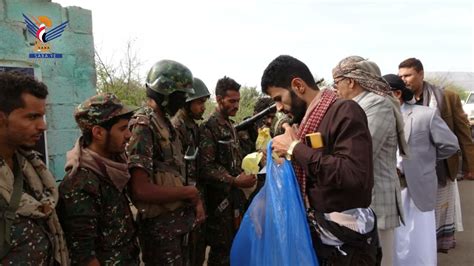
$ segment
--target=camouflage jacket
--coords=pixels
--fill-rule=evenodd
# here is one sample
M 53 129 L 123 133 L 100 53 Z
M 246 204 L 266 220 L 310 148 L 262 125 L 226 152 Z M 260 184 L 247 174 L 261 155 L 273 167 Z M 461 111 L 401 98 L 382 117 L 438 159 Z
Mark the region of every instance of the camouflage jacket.
M 60 197 L 57 209 L 60 220 L 66 235 L 67 243 L 69 248 L 72 265 L 82 265 L 96 257 L 102 265 L 137 265 L 139 252 L 136 227 L 130 207 L 130 202 L 125 189 L 121 192 L 117 189 L 109 178 L 101 176 L 82 166 L 73 177 L 66 177 L 59 187 Z
M 11 246 L 10 252 L 3 258 L 0 261 L 2 265 L 52 265 L 53 258 L 52 255 L 52 246 L 51 235 L 45 220 L 26 217 L 16 214 L 15 220 L 14 220 L 10 230 Z M 24 192 L 29 194 L 34 195 L 29 187 L 24 183 Z M 4 201 L 3 197 L 0 197 L 0 201 Z
M 176 130 L 181 141 L 182 145 L 182 153 L 185 154 L 188 147 L 198 148 L 200 139 L 199 138 L 199 127 L 193 119 L 188 115 L 184 109 L 180 109 L 171 120 L 171 122 Z M 186 168 L 186 174 L 190 182 L 195 184 L 197 181 L 198 172 L 198 168 L 197 159 L 193 162 L 187 163 Z
M 132 118 L 130 122 L 132 134 L 127 150 L 129 155 L 129 169 L 136 168 L 140 168 L 146 171 L 149 175 L 149 182 L 161 186 L 172 186 L 176 187 L 183 186 L 184 180 L 184 156 L 182 152 L 182 146 L 176 131 L 167 117 L 158 117 L 154 111 L 148 107 L 144 107 L 138 111 Z M 158 204 L 135 201 L 135 203 L 140 212 L 142 218 L 151 218 L 156 217 L 162 214 L 172 212 L 188 203 L 184 201 L 180 201 Z M 188 213 L 194 217 L 194 212 Z
M 129 157 L 129 168 L 139 167 L 143 169 L 148 173 L 150 177 L 163 166 L 166 170 L 174 173 L 182 178 L 184 174 L 184 156 L 182 152 L 182 146 L 175 130 L 170 121 L 167 117 L 158 118 L 154 111 L 149 107 L 144 107 L 136 112 L 130 122 L 132 134 L 127 150 Z M 165 147 L 164 143 L 168 144 Z
M 15 153 L 14 166 L 12 170 L 1 156 L 0 158 L 0 217 L 3 221 L 0 230 L 2 241 L 6 240 L 5 232 L 9 232 L 9 245 L 8 252 L 4 257 L 0 257 L 0 265 L 53 265 L 55 256 L 55 252 L 58 248 L 66 250 L 61 227 L 57 220 L 55 209 L 57 198 L 57 189 L 54 178 L 48 170 L 40 158 L 40 154 L 34 151 L 20 151 Z M 9 204 L 5 197 L 14 190 L 13 186 L 19 175 L 23 175 L 23 187 L 19 205 L 12 217 L 10 228 L 5 227 L 9 224 L 5 221 L 11 217 L 4 212 Z M 53 208 L 49 215 L 44 215 L 45 210 Z M 1 250 L 0 253 L 4 253 L 7 250 Z M 51 233 L 55 230 L 56 234 Z M 66 254 L 65 260 L 68 259 Z
M 241 173 L 241 160 L 242 160 L 239 148 L 239 142 L 237 134 L 234 129 L 231 121 L 225 118 L 218 112 L 214 112 L 207 121 L 202 124 L 200 128 L 201 140 L 199 148 L 200 148 L 200 161 L 202 168 L 201 170 L 203 177 L 209 181 L 214 181 L 228 183 L 232 183 L 233 179 L 228 178 L 229 175 L 234 177 Z
M 242 157 L 243 158 L 247 155 L 256 151 L 255 142 L 255 141 L 252 137 L 249 132 L 249 130 L 242 130 L 238 132 L 239 142 L 240 147 L 241 151 Z
M 225 118 L 218 112 L 214 112 L 208 120 L 201 125 L 200 130 L 200 136 L 201 140 L 199 148 L 200 148 L 199 164 L 201 165 L 200 172 L 200 176 L 206 184 L 206 206 L 209 211 L 209 215 L 213 215 L 213 212 L 221 202 L 229 196 L 232 189 L 232 185 L 234 178 L 242 172 L 241 167 L 241 156 L 239 148 L 239 142 L 238 137 L 230 120 Z

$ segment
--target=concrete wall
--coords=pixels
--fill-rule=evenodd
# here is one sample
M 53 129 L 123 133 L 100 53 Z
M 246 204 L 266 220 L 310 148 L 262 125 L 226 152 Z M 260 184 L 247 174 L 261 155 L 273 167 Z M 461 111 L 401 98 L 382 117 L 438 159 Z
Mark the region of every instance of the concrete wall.
M 49 92 L 46 119 L 48 124 L 47 139 L 47 144 L 49 167 L 57 179 L 62 179 L 64 174 L 65 154 L 72 146 L 79 133 L 72 114 L 75 107 L 86 98 L 95 94 L 96 78 L 94 59 L 94 47 L 92 31 L 92 22 L 91 11 L 76 7 L 70 7 L 64 8 L 57 4 L 47 0 L 0 0 L 0 65 L 28 66 L 35 68 L 35 75 L 48 86 Z M 63 58 L 41 58 L 29 59 L 29 54 L 34 52 L 33 47 L 36 38 L 28 32 L 22 14 L 29 16 L 46 16 L 51 19 L 54 27 L 65 21 L 70 21 L 61 37 L 51 41 L 51 52 L 63 54 Z

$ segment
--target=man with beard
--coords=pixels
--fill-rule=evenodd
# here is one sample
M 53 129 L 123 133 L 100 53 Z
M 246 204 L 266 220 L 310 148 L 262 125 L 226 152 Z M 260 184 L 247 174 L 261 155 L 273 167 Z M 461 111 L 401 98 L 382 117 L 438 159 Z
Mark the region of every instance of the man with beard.
M 465 179 L 474 179 L 474 144 L 471 137 L 469 122 L 463 111 L 460 98 L 458 94 L 454 92 L 434 85 L 424 80 L 424 70 L 422 62 L 418 59 L 414 58 L 409 58 L 399 64 L 399 75 L 406 85 L 415 94 L 416 104 L 426 106 L 437 109 L 443 119 L 456 136 L 458 140 L 462 155 L 462 169 Z M 461 213 L 457 213 L 457 210 L 461 210 L 460 202 L 456 200 L 456 195 L 458 188 L 455 181 L 458 174 L 459 166 L 459 155 L 455 154 L 445 160 L 438 161 L 436 170 L 439 183 L 437 205 L 435 212 L 436 216 L 438 251 L 446 253 L 451 249 L 455 247 L 455 230 L 458 229 L 458 224 L 462 225 Z
M 261 82 L 262 92 L 271 96 L 276 103 L 279 110 L 289 114 L 293 119 L 293 123 L 299 124 L 298 129 L 285 125 L 285 133 L 274 138 L 272 147 L 275 152 L 292 160 L 304 202 L 309 209 L 308 216 L 314 245 L 320 265 L 376 265 L 378 240 L 374 212 L 368 208 L 371 202 L 371 191 L 373 186 L 372 145 L 366 117 L 361 107 L 353 101 L 338 99 L 333 91 L 328 89 L 320 91 L 308 67 L 302 62 L 290 56 L 282 55 L 273 60 L 264 71 Z M 317 132 L 322 136 L 322 146 L 307 140 L 306 135 Z
M 257 178 L 253 175 L 246 175 L 241 168 L 241 155 L 239 149 L 238 137 L 229 117 L 235 116 L 238 110 L 240 98 L 240 85 L 228 76 L 217 81 L 215 93 L 218 106 L 208 120 L 204 122 L 200 129 L 201 138 L 200 147 L 200 177 L 206 186 L 205 202 L 208 215 L 206 234 L 208 243 L 211 248 L 207 265 L 230 265 L 230 250 L 234 236 L 238 229 L 245 205 L 245 196 L 240 188 L 253 187 Z
M 402 186 L 402 202 L 405 215 L 405 226 L 398 227 L 395 231 L 395 248 L 394 265 L 437 265 L 436 244 L 435 211 L 438 184 L 436 173 L 436 162 L 457 153 L 460 148 L 456 137 L 439 115 L 436 109 L 415 105 L 412 93 L 398 76 L 393 74 L 382 76 L 390 85 L 395 97 L 399 99 L 405 124 L 405 132 L 407 141 L 410 148 L 410 158 L 398 158 L 398 171 Z
M 32 150 L 46 129 L 44 118 L 46 110 L 46 98 L 48 94 L 47 86 L 31 77 L 15 73 L 0 73 L 0 235 L 0 261 L 2 265 L 67 265 L 69 260 L 64 235 L 55 210 L 58 196 L 55 179 L 41 159 L 40 154 Z
M 378 66 L 373 62 L 358 56 L 351 56 L 341 60 L 333 70 L 334 86 L 339 97 L 346 99 L 352 99 L 360 105 L 366 114 L 372 139 L 373 162 L 374 172 L 374 186 L 371 206 L 377 217 L 379 236 L 383 254 L 382 265 L 392 265 L 393 255 L 393 245 L 394 229 L 399 226 L 403 216 L 401 201 L 400 183 L 397 173 L 397 145 L 402 157 L 406 156 L 407 146 L 403 130 L 403 118 L 400 112 L 399 101 L 392 96 L 389 84 L 382 78 Z
M 132 110 L 123 105 L 114 94 L 99 94 L 91 97 L 77 107 L 74 114 L 75 119 L 82 133 L 81 137 L 77 140 L 74 148 L 67 153 L 67 160 L 65 168 L 67 173 L 59 188 L 60 198 L 58 206 L 58 213 L 66 235 L 72 265 L 99 265 L 112 264 L 139 265 L 139 251 L 137 235 L 126 187 L 130 178 L 125 150 L 126 145 L 131 135 L 128 127 L 128 123 L 132 115 Z
M 143 260 L 146 265 L 187 265 L 188 246 L 187 239 L 194 226 L 205 219 L 203 206 L 198 189 L 194 186 L 183 186 L 185 174 L 184 156 L 182 152 L 182 145 L 177 133 L 171 124 L 169 117 L 175 114 L 185 103 L 186 93 L 194 93 L 192 72 L 186 66 L 171 60 L 163 60 L 154 64 L 148 74 L 146 82 L 147 106 L 136 112 L 130 123 L 132 134 L 128 148 L 131 179 L 130 184 L 133 200 L 138 210 L 139 236 Z
M 202 117 L 206 109 L 205 104 L 211 95 L 203 81 L 197 78 L 193 78 L 193 88 L 195 92 L 188 94 L 186 101 L 186 105 L 177 112 L 171 120 L 172 123 L 175 128 L 182 143 L 182 151 L 184 155 L 187 151 L 197 155 L 199 151 L 198 148 L 200 142 L 199 127 L 195 120 L 202 120 Z M 205 258 L 205 251 L 206 247 L 205 238 L 205 224 L 197 226 L 190 235 L 189 241 L 190 247 L 190 265 L 203 265 Z M 186 181 L 187 185 L 193 185 L 197 187 L 202 196 L 204 193 L 204 186 L 198 181 L 199 165 L 197 162 L 197 156 L 195 158 L 186 162 Z

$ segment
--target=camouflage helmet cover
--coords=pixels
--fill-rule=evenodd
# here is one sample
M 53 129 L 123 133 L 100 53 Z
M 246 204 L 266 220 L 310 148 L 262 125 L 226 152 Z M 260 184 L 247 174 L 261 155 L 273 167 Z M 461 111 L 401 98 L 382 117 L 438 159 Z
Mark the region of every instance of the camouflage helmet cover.
M 193 86 L 193 77 L 191 71 L 187 67 L 180 63 L 175 61 L 169 60 L 161 60 L 154 64 L 148 73 L 146 80 L 146 86 L 150 89 L 162 95 L 167 96 L 174 92 L 178 91 L 186 93 L 194 93 Z
M 130 113 L 134 111 L 130 108 L 124 105 L 114 94 L 108 93 L 101 94 L 95 95 L 89 98 L 79 105 L 77 107 L 74 113 L 74 117 L 79 127 L 82 131 L 90 130 L 94 125 L 99 125 L 115 117 Z
M 186 102 L 188 102 L 204 97 L 210 97 L 210 93 L 207 87 L 204 82 L 200 79 L 198 78 L 194 78 L 193 81 L 193 88 L 195 92 L 193 93 L 189 93 L 186 99 Z

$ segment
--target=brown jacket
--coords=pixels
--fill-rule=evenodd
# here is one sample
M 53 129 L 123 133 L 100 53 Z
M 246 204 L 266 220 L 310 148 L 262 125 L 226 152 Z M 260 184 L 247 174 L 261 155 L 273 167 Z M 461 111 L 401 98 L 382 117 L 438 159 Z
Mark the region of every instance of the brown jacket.
M 311 206 L 321 212 L 339 212 L 354 208 L 366 208 L 370 206 L 374 181 L 373 173 L 372 142 L 366 116 L 362 108 L 355 101 L 338 99 L 328 110 L 316 131 L 321 133 L 323 140 L 324 147 L 316 149 L 311 148 L 302 143 L 298 144 L 294 150 L 294 160 L 303 167 L 308 177 L 308 194 Z
M 440 112 L 442 118 L 457 137 L 462 154 L 462 170 L 465 172 L 474 171 L 474 146 L 471 135 L 469 122 L 463 111 L 459 95 L 452 91 L 442 89 L 432 85 L 428 82 L 424 82 L 424 91 L 426 91 L 428 86 L 431 87 L 438 102 L 438 109 Z M 458 154 L 456 154 L 447 159 L 448 171 L 448 175 L 453 181 L 456 177 L 459 170 L 459 158 Z M 424 93 L 424 98 L 426 98 Z

